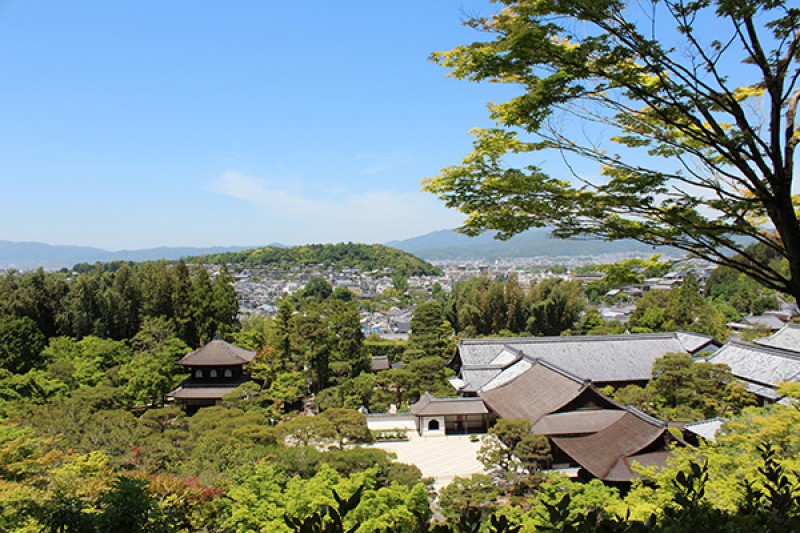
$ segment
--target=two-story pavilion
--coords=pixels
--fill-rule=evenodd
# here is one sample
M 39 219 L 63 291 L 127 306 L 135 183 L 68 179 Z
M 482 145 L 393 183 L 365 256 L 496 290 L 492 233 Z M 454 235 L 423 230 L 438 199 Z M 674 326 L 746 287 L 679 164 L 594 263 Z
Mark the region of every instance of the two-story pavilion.
M 177 364 L 186 367 L 191 374 L 179 387 L 167 394 L 167 397 L 175 400 L 183 405 L 187 412 L 192 413 L 201 407 L 217 404 L 224 395 L 232 391 L 250 378 L 244 369 L 245 365 L 252 361 L 257 353 L 233 345 L 220 339 L 215 339 L 201 348 L 190 353 L 183 357 Z

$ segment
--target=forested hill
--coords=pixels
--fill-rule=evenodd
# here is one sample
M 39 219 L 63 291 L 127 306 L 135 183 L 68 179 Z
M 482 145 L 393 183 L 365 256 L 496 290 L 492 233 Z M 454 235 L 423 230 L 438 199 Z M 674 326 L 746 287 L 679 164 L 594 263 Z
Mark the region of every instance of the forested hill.
M 350 267 L 365 271 L 381 270 L 388 267 L 392 272 L 407 276 L 420 275 L 434 275 L 441 274 L 440 269 L 421 259 L 404 251 L 378 244 L 337 243 L 339 244 L 312 244 L 283 248 L 271 246 L 238 252 L 221 253 L 191 258 L 189 262 L 240 264 L 250 266 L 280 264 L 303 266 L 310 265 L 322 265 L 337 268 Z

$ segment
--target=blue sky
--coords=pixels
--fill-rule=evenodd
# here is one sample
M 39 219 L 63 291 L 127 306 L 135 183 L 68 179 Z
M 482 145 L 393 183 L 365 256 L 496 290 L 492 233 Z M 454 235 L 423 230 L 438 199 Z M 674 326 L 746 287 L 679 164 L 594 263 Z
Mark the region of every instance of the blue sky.
M 503 100 L 501 87 L 448 80 L 446 71 L 427 60 L 428 55 L 480 37 L 460 24 L 467 14 L 489 14 L 492 10 L 487 1 L 225 1 L 185 0 L 123 2 L 13 0 L 0 2 L 0 239 L 97 246 L 109 249 L 179 246 L 286 244 L 347 241 L 383 242 L 459 225 L 461 215 L 445 209 L 434 196 L 420 192 L 420 180 L 459 160 L 470 150 L 469 128 L 488 125 L 485 102 Z

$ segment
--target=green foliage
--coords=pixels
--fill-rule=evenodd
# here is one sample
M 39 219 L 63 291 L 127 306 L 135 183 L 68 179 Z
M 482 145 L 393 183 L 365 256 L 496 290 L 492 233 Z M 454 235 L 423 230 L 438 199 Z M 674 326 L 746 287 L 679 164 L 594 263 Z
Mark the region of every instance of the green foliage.
M 43 362 L 40 356 L 46 341 L 44 336 L 39 330 L 35 322 L 26 316 L 22 318 L 7 318 L 0 320 L 0 367 L 15 373 L 24 373 L 34 368 L 41 367 Z
M 50 373 L 40 370 L 32 370 L 24 374 L 14 374 L 6 370 L 0 369 L 0 413 L 4 413 L 10 416 L 24 412 L 34 406 L 41 405 L 52 399 L 66 396 L 70 388 L 68 384 L 55 377 Z
M 293 405 L 301 399 L 305 391 L 305 379 L 302 373 L 298 372 L 289 372 L 285 373 L 279 373 L 264 392 L 267 398 L 274 403 L 277 413 Z
M 493 481 L 490 477 L 482 474 L 474 474 L 469 478 L 456 478 L 448 485 L 441 490 L 438 501 L 442 513 L 451 524 L 458 524 L 463 516 L 477 512 L 484 516 L 490 514 L 498 507 L 498 498 L 503 492 Z M 474 523 L 474 519 L 469 521 Z
M 79 340 L 69 337 L 52 337 L 47 347 L 43 350 L 42 355 L 51 362 L 49 369 L 55 369 L 53 365 L 58 365 L 58 372 L 62 381 L 74 386 L 87 386 L 91 387 L 99 384 L 107 377 L 107 373 L 116 367 L 128 363 L 131 359 L 131 351 L 125 342 L 87 336 Z
M 326 311 L 327 324 L 330 348 L 329 369 L 331 383 L 337 384 L 348 378 L 354 377 L 371 370 L 371 361 L 364 346 L 364 337 L 361 328 L 359 313 L 353 304 L 334 300 L 328 304 Z
M 141 329 L 130 342 L 134 352 L 132 359 L 121 367 L 118 374 L 126 398 L 131 404 L 140 405 L 157 406 L 163 404 L 164 395 L 175 387 L 179 381 L 179 369 L 175 363 L 190 351 L 189 347 L 175 335 L 174 329 L 167 320 L 147 318 Z
M 631 238 L 650 245 L 669 245 L 744 273 L 765 286 L 800 298 L 800 226 L 793 186 L 798 81 L 797 34 L 800 23 L 795 9 L 782 2 L 716 0 L 678 3 L 656 0 L 645 11 L 617 0 L 550 2 L 530 0 L 503 0 L 496 14 L 470 17 L 464 24 L 488 35 L 488 39 L 433 54 L 432 60 L 449 69 L 454 78 L 514 85 L 510 100 L 488 106 L 496 127 L 475 130 L 474 152 L 425 183 L 425 188 L 468 216 L 462 230 L 470 235 L 496 229 L 503 239 L 533 227 L 553 227 L 555 237 L 592 236 L 613 240 Z M 788 268 L 755 259 L 744 244 L 756 241 L 783 259 Z M 537 167 L 530 162 L 559 158 L 565 160 L 563 170 Z M 610 143 L 585 132 L 607 131 Z
M 265 346 L 271 333 L 272 321 L 263 315 L 255 314 L 244 317 L 241 321 L 241 329 L 233 335 L 233 344 L 249 350 L 258 351 Z
M 709 335 L 720 341 L 726 340 L 731 333 L 726 325 L 728 319 L 718 306 L 714 305 L 700 294 L 696 280 L 692 275 L 688 275 L 680 287 L 667 291 L 648 291 L 637 301 L 637 305 L 628 322 L 629 327 L 638 331 L 689 331 Z
M 290 419 L 283 422 L 277 426 L 278 433 L 287 445 L 312 446 L 322 447 L 328 445 L 337 435 L 333 424 L 328 418 L 321 416 L 306 416 L 302 415 Z
M 89 336 L 119 340 L 131 339 L 141 327 L 145 319 L 159 317 L 173 322 L 178 336 L 190 346 L 197 347 L 201 339 L 211 339 L 213 334 L 228 335 L 237 329 L 238 299 L 233 288 L 231 277 L 223 267 L 212 282 L 204 269 L 197 269 L 193 277 L 183 261 L 174 266 L 161 261 L 138 264 L 101 265 L 88 268 L 69 278 L 62 273 L 46 273 L 39 271 L 24 274 L 8 273 L 0 277 L 0 294 L 9 303 L 0 305 L 0 315 L 3 319 L 22 318 L 33 320 L 40 333 L 49 339 L 59 336 L 81 338 Z
M 716 364 L 694 360 L 690 355 L 683 353 L 669 353 L 653 362 L 653 379 L 644 387 L 629 385 L 614 392 L 614 399 L 625 405 L 632 405 L 646 412 L 663 419 L 689 421 L 698 420 L 740 412 L 743 408 L 756 403 L 755 397 L 733 378 L 727 365 Z
M 241 264 L 250 266 L 279 264 L 298 265 L 320 265 L 337 268 L 347 267 L 356 268 L 364 272 L 389 268 L 395 273 L 406 277 L 422 275 L 440 275 L 441 270 L 420 259 L 399 250 L 376 244 L 337 243 L 339 244 L 314 244 L 286 248 L 270 247 L 212 255 L 192 259 L 209 264 Z
M 361 499 L 362 486 L 347 499 L 340 498 L 336 491 L 332 489 L 332 494 L 335 501 L 335 506 L 324 505 L 315 513 L 303 520 L 285 515 L 284 519 L 289 528 L 299 533 L 354 533 L 358 528 L 358 524 L 347 529 L 343 524 L 343 519 L 348 512 L 356 508 Z
M 408 361 L 421 357 L 438 357 L 448 361 L 452 356 L 455 348 L 452 328 L 449 323 L 445 320 L 442 307 L 439 302 L 431 300 L 420 304 L 414 309 L 410 323 L 411 331 L 406 351 L 403 356 L 404 360 Z
M 378 339 L 373 339 L 367 338 L 364 342 L 365 349 L 370 356 L 374 357 L 385 356 L 389 358 L 390 362 L 395 362 L 400 360 L 407 344 L 403 341 Z
M 779 303 L 774 290 L 767 289 L 751 278 L 734 269 L 727 267 L 717 267 L 711 274 L 706 283 L 706 295 L 716 301 L 722 301 L 732 306 L 738 313 L 743 314 L 761 315 L 764 311 L 777 308 Z M 745 260 L 772 263 L 780 258 L 763 245 L 755 244 L 746 249 L 750 258 L 741 258 Z
M 419 381 L 419 376 L 414 371 L 404 368 L 394 368 L 378 374 L 376 380 L 376 395 L 380 397 L 374 399 L 372 403 L 378 403 L 375 400 L 381 401 L 385 405 L 392 403 L 399 407 L 407 403 L 411 395 L 420 390 Z M 412 364 L 412 368 L 419 368 L 420 363 Z M 383 396 L 379 396 L 382 392 Z
M 448 383 L 447 378 L 453 374 L 453 371 L 445 366 L 446 361 L 437 356 L 428 356 L 413 360 L 404 367 L 415 378 L 413 382 L 409 384 L 405 379 L 407 375 L 396 373 L 392 377 L 402 380 L 399 386 L 406 386 L 403 384 L 408 384 L 412 387 L 408 393 L 409 399 L 413 398 L 415 400 L 423 393 L 427 391 L 438 397 L 453 396 L 455 392 L 452 386 Z
M 364 347 L 364 339 L 358 311 L 354 302 L 334 298 L 330 290 L 316 289 L 311 288 L 307 297 L 290 298 L 281 300 L 278 313 L 272 322 L 271 333 L 267 340 L 269 344 L 262 352 L 254 367 L 258 372 L 258 377 L 266 379 L 267 385 L 282 372 L 301 372 L 308 378 L 311 391 L 316 393 L 332 385 L 341 384 L 371 369 L 371 361 Z M 326 281 L 319 279 L 320 287 L 329 286 Z M 299 306 L 295 313 L 294 305 Z
M 531 433 L 532 423 L 526 419 L 500 419 L 490 430 L 483 440 L 477 456 L 478 460 L 483 464 L 485 468 L 512 485 L 521 488 L 525 485 L 535 481 L 534 477 L 541 468 L 548 466 L 552 458 L 551 449 L 548 439 L 544 436 Z
M 367 422 L 366 415 L 353 409 L 333 408 L 325 410 L 320 416 L 328 420 L 332 427 L 340 448 L 342 448 L 348 443 L 363 443 L 372 441 L 372 435 L 367 426 Z
M 557 336 L 573 327 L 584 307 L 584 299 L 580 285 L 578 281 L 567 282 L 553 277 L 542 281 L 533 287 L 530 294 L 531 304 L 531 315 L 528 319 L 527 328 L 533 335 Z
M 520 285 L 515 277 L 506 280 L 478 277 L 455 284 L 446 309 L 446 316 L 459 333 L 467 335 L 494 335 L 506 332 L 513 334 L 544 335 L 558 335 L 574 326 L 582 311 L 585 302 L 581 286 L 576 282 L 568 282 L 555 278 L 544 280 L 526 290 Z

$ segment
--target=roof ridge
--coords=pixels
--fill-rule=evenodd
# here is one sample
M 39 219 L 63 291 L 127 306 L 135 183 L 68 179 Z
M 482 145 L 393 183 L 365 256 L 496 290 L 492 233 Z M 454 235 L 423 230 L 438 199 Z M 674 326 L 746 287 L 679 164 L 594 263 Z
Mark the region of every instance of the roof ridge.
M 230 354 L 244 363 L 247 363 L 247 360 L 243 358 L 233 349 L 235 346 L 221 339 L 213 339 L 216 341 L 220 341 L 224 350 Z
M 627 410 L 627 406 L 623 405 L 604 394 L 589 380 L 584 380 L 583 385 L 573 396 L 562 403 L 545 416 L 552 414 L 555 414 L 561 409 L 573 401 L 586 391 L 591 390 L 610 403 L 623 411 Z
M 712 359 L 729 345 L 753 349 L 754 347 L 757 351 L 761 351 L 769 353 L 773 353 L 776 355 L 800 361 L 800 352 L 794 351 L 788 349 L 770 345 L 766 345 L 754 343 L 746 343 L 738 341 L 729 341 L 716 352 L 707 359 Z
M 585 384 L 587 380 L 582 379 L 559 367 L 542 359 L 535 357 L 526 357 L 522 360 L 532 362 L 531 368 L 529 368 L 505 382 L 491 389 L 493 391 L 509 386 L 528 372 L 534 368 L 536 364 L 541 364 L 545 367 L 550 369 L 575 382 Z M 496 377 L 483 385 L 478 391 L 479 393 L 486 392 L 485 387 L 495 380 L 499 376 L 494 376 Z M 514 364 L 520 364 L 519 360 Z
M 499 344 L 512 349 L 514 348 L 508 344 L 542 343 L 557 342 L 568 342 L 589 341 L 594 342 L 608 340 L 618 340 L 655 339 L 675 338 L 678 333 L 708 338 L 713 340 L 713 337 L 698 333 L 681 331 L 667 332 L 632 333 L 624 334 L 594 335 L 575 335 L 528 337 L 511 337 L 495 338 L 491 337 L 481 338 L 468 338 L 459 340 L 459 345 Z
M 698 421 L 690 422 L 684 424 L 684 428 L 718 421 L 725 422 L 726 420 L 724 418 L 720 417 L 713 417 L 715 418 L 706 419 Z
M 555 371 L 576 382 L 586 385 L 587 383 L 591 385 L 591 380 L 587 378 L 582 378 L 563 368 L 543 358 L 534 356 L 526 356 L 526 360 L 527 359 L 533 360 L 535 363 L 539 363 Z
M 665 428 L 667 427 L 667 423 L 648 414 L 644 412 L 633 406 L 627 405 L 629 406 L 625 406 L 626 410 L 635 416 L 652 425 Z
M 512 365 L 486 364 L 478 364 L 476 365 L 462 365 L 461 368 L 468 370 L 502 370 Z
M 671 333 L 679 334 L 677 333 L 688 335 L 701 337 L 713 340 L 716 340 L 713 336 L 701 333 L 683 330 L 675 330 L 675 331 Z

